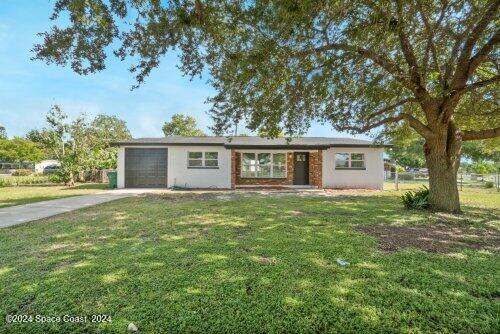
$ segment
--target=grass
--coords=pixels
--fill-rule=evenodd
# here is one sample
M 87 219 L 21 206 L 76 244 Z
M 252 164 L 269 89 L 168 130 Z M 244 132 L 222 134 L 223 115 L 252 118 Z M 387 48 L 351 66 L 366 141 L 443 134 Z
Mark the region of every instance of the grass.
M 51 185 L 43 186 L 26 186 L 4 187 L 0 188 L 0 207 L 4 207 L 30 203 L 79 195 L 91 194 L 107 188 L 107 184 L 82 184 L 74 187 L 58 186 Z
M 396 194 L 389 192 L 365 192 L 360 195 L 341 192 L 336 196 L 261 195 L 245 194 L 230 195 L 177 193 L 166 196 L 133 197 L 66 214 L 43 221 L 0 230 L 0 333 L 62 332 L 67 333 L 125 333 L 129 322 L 136 324 L 142 333 L 245 333 L 428 332 L 494 333 L 499 331 L 500 259 L 498 252 L 490 250 L 457 249 L 450 253 L 428 253 L 414 248 L 390 253 L 378 251 L 376 239 L 357 231 L 357 227 L 371 225 L 425 225 L 437 222 L 499 232 L 499 195 L 494 194 L 493 206 L 480 208 L 467 204 L 465 214 L 460 216 L 434 214 L 403 209 Z M 105 314 L 111 316 L 111 323 L 35 323 L 5 324 L 6 314 L 39 314 L 48 316 Z M 347 267 L 338 267 L 335 259 L 345 259 L 352 264 Z

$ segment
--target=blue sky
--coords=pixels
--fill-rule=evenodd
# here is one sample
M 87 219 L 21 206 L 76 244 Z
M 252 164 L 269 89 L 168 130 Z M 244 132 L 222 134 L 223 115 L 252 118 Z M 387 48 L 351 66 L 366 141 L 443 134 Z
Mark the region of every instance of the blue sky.
M 209 133 L 207 127 L 211 125 L 211 120 L 206 111 L 210 108 L 204 101 L 210 96 L 214 95 L 214 91 L 206 82 L 207 78 L 191 81 L 176 68 L 177 59 L 174 54 L 168 55 L 142 86 L 131 92 L 130 87 L 135 83 L 133 75 L 128 71 L 128 64 L 111 57 L 106 61 L 107 68 L 102 72 L 87 76 L 79 76 L 70 69 L 46 64 L 40 61 L 30 61 L 30 50 L 38 39 L 36 33 L 46 31 L 51 25 L 50 17 L 54 1 L 48 0 L 0 0 L 0 86 L 0 124 L 5 125 L 9 137 L 25 135 L 28 130 L 44 126 L 45 115 L 52 105 L 58 103 L 72 118 L 81 113 L 91 116 L 101 113 L 117 116 L 125 121 L 134 137 L 145 137 L 162 136 L 161 128 L 163 123 L 176 113 L 182 113 L 194 116 L 203 130 Z M 334 131 L 329 125 L 314 124 L 308 132 L 308 136 L 352 136 Z M 361 139 L 367 136 L 356 136 Z

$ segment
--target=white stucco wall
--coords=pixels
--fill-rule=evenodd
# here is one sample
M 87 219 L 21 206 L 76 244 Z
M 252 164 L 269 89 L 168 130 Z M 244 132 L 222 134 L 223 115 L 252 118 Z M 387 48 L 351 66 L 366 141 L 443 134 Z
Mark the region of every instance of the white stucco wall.
M 168 146 L 168 187 L 176 186 L 191 188 L 231 188 L 231 150 L 218 146 Z M 187 167 L 187 159 L 189 151 L 194 152 L 218 152 L 218 159 L 219 169 L 190 168 Z
M 118 148 L 117 165 L 117 187 L 120 188 L 124 188 L 125 186 L 125 146 L 124 148 L 123 146 Z
M 323 151 L 323 188 L 356 188 L 383 189 L 384 175 L 384 169 L 383 158 L 384 148 L 350 148 L 334 147 Z M 365 170 L 335 170 L 335 153 L 365 153 Z
M 223 147 L 215 146 L 159 146 L 157 147 L 168 148 L 168 187 L 177 186 L 191 188 L 231 188 L 231 150 Z M 187 167 L 187 155 L 189 151 L 218 152 L 219 162 L 219 168 L 215 169 L 204 169 L 200 168 L 194 169 Z M 125 146 L 118 148 L 118 156 L 117 167 L 118 177 L 117 182 L 118 188 L 125 188 Z M 144 146 L 144 148 L 152 148 L 157 146 Z M 138 148 L 143 146 L 132 146 Z

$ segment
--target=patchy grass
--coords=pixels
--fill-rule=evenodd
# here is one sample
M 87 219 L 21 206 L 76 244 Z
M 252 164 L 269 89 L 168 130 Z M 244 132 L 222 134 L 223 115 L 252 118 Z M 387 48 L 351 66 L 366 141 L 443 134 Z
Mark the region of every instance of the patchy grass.
M 378 240 L 357 230 L 364 226 L 414 226 L 425 227 L 437 222 L 451 226 L 468 227 L 499 234 L 498 207 L 484 208 L 467 207 L 464 215 L 456 216 L 404 210 L 397 195 L 387 192 L 367 192 L 359 195 L 341 192 L 328 196 L 237 193 L 232 196 L 211 193 L 198 196 L 190 193 L 128 198 L 48 219 L 44 221 L 0 230 L 0 332 L 17 333 L 48 332 L 84 333 L 124 333 L 131 321 L 144 333 L 182 333 L 331 332 L 454 332 L 487 333 L 498 332 L 500 259 L 498 251 L 460 245 L 443 253 L 406 248 L 390 253 L 378 250 Z M 79 315 L 106 314 L 111 316 L 112 323 L 5 324 L 6 314 Z M 349 267 L 338 267 L 336 258 L 351 262 Z
M 0 207 L 4 207 L 30 203 L 79 195 L 84 195 L 94 193 L 108 188 L 106 184 L 81 184 L 74 187 L 58 186 L 51 185 L 43 186 L 22 186 L 6 187 L 0 188 Z

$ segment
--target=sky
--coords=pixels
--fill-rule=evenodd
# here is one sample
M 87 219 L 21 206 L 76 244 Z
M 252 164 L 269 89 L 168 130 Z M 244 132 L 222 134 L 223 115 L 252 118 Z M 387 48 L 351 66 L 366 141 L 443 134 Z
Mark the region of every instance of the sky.
M 25 135 L 30 129 L 43 127 L 45 123 L 45 116 L 53 104 L 59 104 L 72 119 L 82 113 L 90 117 L 100 114 L 114 115 L 125 121 L 133 137 L 156 137 L 164 135 L 161 130 L 163 123 L 176 113 L 188 114 L 196 118 L 200 128 L 209 134 L 212 121 L 207 113 L 210 106 L 204 102 L 216 93 L 207 82 L 207 77 L 191 80 L 183 75 L 176 67 L 178 63 L 176 54 L 168 54 L 140 88 L 131 91 L 131 87 L 135 84 L 134 76 L 128 70 L 131 63 L 123 62 L 112 56 L 108 57 L 105 70 L 96 74 L 81 76 L 73 72 L 70 67 L 63 67 L 30 60 L 33 55 L 30 51 L 35 43 L 40 41 L 37 33 L 47 31 L 53 23 L 49 19 L 53 8 L 54 0 L 0 0 L 0 124 L 6 128 L 9 137 Z M 306 136 L 354 137 L 348 134 L 334 131 L 330 125 L 313 124 Z M 240 130 L 240 132 L 251 134 L 250 130 Z M 356 138 L 369 138 L 359 134 Z

